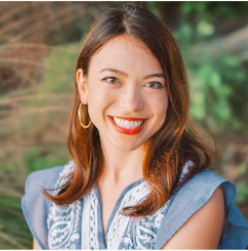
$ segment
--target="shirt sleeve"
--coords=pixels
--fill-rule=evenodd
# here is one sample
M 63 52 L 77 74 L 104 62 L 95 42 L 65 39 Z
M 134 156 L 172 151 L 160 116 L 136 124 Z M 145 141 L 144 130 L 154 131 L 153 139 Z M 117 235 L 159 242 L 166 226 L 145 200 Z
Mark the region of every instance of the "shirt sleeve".
M 224 224 L 221 238 L 218 249 L 245 249 L 248 244 L 248 225 L 245 219 L 239 210 L 235 203 L 236 191 L 234 184 L 220 176 L 210 171 L 206 170 L 196 175 L 178 190 L 174 196 L 173 196 L 171 205 L 163 219 L 160 229 L 158 233 L 155 245 L 155 249 L 161 249 L 169 240 L 190 218 L 190 217 L 207 203 L 217 188 L 221 187 L 224 195 L 225 205 L 226 223 Z
M 31 232 L 33 236 L 36 240 L 42 249 L 48 249 L 48 245 L 47 238 L 48 233 L 47 222 L 46 224 L 50 201 L 43 195 L 43 188 L 48 189 L 53 189 L 58 175 L 59 170 L 63 167 L 56 167 L 54 168 L 48 169 L 34 172 L 29 175 L 26 181 L 25 186 L 25 193 L 21 201 L 22 208 L 24 216 Z

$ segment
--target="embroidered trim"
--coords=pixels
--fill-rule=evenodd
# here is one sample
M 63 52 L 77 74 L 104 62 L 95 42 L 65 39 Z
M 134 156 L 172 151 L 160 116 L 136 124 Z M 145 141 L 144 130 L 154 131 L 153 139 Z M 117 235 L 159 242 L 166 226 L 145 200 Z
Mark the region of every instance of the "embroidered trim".
M 49 249 L 75 249 L 76 247 L 75 241 L 80 238 L 78 231 L 79 216 L 81 211 L 80 201 L 76 201 L 68 206 L 60 206 L 52 202 L 52 206 L 49 208 L 49 212 L 47 220 L 48 232 L 48 243 Z M 68 180 L 68 176 L 73 170 L 74 166 L 74 162 L 70 161 L 67 165 L 65 165 L 63 170 L 60 174 L 58 179 L 55 185 L 55 189 L 52 195 L 57 195 L 60 187 L 64 185 Z
M 107 245 L 108 249 L 118 249 L 124 234 L 129 223 L 130 223 L 131 217 L 125 216 L 121 214 L 122 207 L 123 208 L 129 206 L 133 206 L 145 199 L 145 197 L 149 194 L 150 190 L 150 189 L 148 185 L 145 181 L 143 182 L 126 193 L 117 211 L 116 212 L 111 225 L 107 234 Z M 130 242 L 130 240 L 126 238 L 126 242 Z
M 155 244 L 157 236 L 157 233 L 161 225 L 163 217 L 166 215 L 166 211 L 171 201 L 172 200 L 168 200 L 163 207 L 162 207 L 153 214 L 145 217 L 141 217 L 132 219 L 129 218 L 129 224 L 126 232 L 123 236 L 121 243 L 123 243 L 122 249 L 154 249 Z M 193 162 L 187 161 L 183 167 L 182 172 L 180 176 L 180 182 L 184 179 L 192 166 L 193 166 Z M 116 250 L 118 247 L 118 242 L 117 238 L 114 247 Z M 141 199 L 144 200 L 147 194 Z M 129 192 L 135 192 L 134 190 Z M 127 205 L 122 205 L 125 206 Z
M 155 242 L 157 237 L 157 232 L 161 226 L 162 220 L 164 216 L 169 204 L 170 204 L 170 200 L 165 203 L 165 205 L 158 210 L 153 214 L 149 216 L 138 218 L 135 224 L 135 231 L 133 231 L 133 240 L 135 241 L 134 246 L 135 249 L 154 249 Z
M 47 220 L 48 232 L 48 245 L 50 249 L 99 249 L 98 228 L 98 224 L 99 216 L 98 212 L 99 208 L 99 201 L 93 187 L 90 192 L 83 197 L 83 209 L 81 205 L 82 201 L 78 200 L 67 206 L 59 206 L 54 203 L 51 204 Z M 122 215 L 121 212 L 122 208 L 135 205 L 141 202 L 146 198 L 150 191 L 150 188 L 146 181 L 144 181 L 130 190 L 124 195 L 111 223 L 106 239 L 107 249 L 118 249 L 119 247 L 123 249 L 153 249 L 156 241 L 158 231 L 161 225 L 163 218 L 170 203 L 170 200 L 161 208 L 153 214 L 145 217 L 136 218 Z M 53 195 L 57 195 L 60 187 L 64 185 L 68 181 L 68 177 L 72 172 L 74 168 L 74 162 L 70 161 L 64 168 L 60 174 L 55 186 L 55 189 Z M 180 182 L 184 179 L 190 169 L 193 165 L 192 161 L 187 161 L 184 166 L 180 178 Z M 81 223 L 82 223 L 80 232 L 79 220 L 82 216 Z M 81 248 L 79 241 L 81 238 Z
M 84 197 L 83 215 L 82 218 L 82 239 L 81 248 L 84 250 L 95 249 L 99 249 L 98 234 L 98 202 L 97 197 L 93 189 Z

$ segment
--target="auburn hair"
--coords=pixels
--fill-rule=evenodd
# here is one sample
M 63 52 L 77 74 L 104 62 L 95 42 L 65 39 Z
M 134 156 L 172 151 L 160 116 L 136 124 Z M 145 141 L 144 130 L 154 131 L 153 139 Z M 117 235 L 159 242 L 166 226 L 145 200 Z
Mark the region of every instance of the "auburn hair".
M 215 152 L 213 144 L 209 136 L 189 118 L 189 97 L 188 82 L 184 66 L 180 52 L 174 39 L 171 33 L 167 27 L 160 19 L 150 12 L 142 7 L 131 4 L 127 4 L 120 8 L 112 8 L 103 13 L 93 24 L 84 42 L 82 50 L 78 58 L 76 70 L 82 69 L 85 75 L 87 75 L 90 60 L 93 54 L 108 41 L 113 38 L 119 35 L 126 34 L 138 39 L 148 46 L 160 63 L 167 81 L 165 81 L 168 95 L 168 105 L 166 119 L 161 128 L 151 137 L 150 142 L 143 165 L 143 176 L 150 187 L 151 191 L 147 198 L 139 204 L 134 206 L 123 209 L 123 214 L 131 216 L 145 216 L 153 213 L 165 204 L 173 193 L 178 185 L 182 185 L 199 172 L 209 167 L 213 163 Z M 102 152 L 98 130 L 92 123 L 88 129 L 84 129 L 80 126 L 77 112 L 81 102 L 77 85 L 75 82 L 74 99 L 74 105 L 70 115 L 68 133 L 67 139 L 68 147 L 73 158 L 75 165 L 74 169 L 68 181 L 59 193 L 54 196 L 45 191 L 45 196 L 52 201 L 60 205 L 67 205 L 83 197 L 92 187 L 97 180 L 101 172 L 104 161 L 104 157 Z M 184 164 L 187 160 L 191 160 L 194 165 L 186 179 L 182 184 L 179 184 L 179 175 Z M 88 125 L 89 118 L 87 105 L 83 105 L 82 113 L 83 121 Z

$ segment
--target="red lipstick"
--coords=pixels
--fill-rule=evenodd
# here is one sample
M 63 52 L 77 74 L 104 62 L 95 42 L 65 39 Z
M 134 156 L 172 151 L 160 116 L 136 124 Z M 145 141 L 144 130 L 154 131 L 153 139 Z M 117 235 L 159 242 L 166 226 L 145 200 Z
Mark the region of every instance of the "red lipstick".
M 122 134 L 130 135 L 134 135 L 139 133 L 143 128 L 145 123 L 146 123 L 147 119 L 137 118 L 124 117 L 120 117 L 114 116 L 117 118 L 126 120 L 131 121 L 137 121 L 144 120 L 143 124 L 140 126 L 136 128 L 132 128 L 126 129 L 128 128 L 123 128 L 117 125 L 113 119 L 113 117 L 112 116 L 108 116 L 112 124 L 117 131 Z
M 136 121 L 145 120 L 145 118 L 141 118 L 127 117 L 115 116 L 113 117 L 117 118 L 130 121 Z M 113 118 L 110 116 L 109 116 L 109 117 Z

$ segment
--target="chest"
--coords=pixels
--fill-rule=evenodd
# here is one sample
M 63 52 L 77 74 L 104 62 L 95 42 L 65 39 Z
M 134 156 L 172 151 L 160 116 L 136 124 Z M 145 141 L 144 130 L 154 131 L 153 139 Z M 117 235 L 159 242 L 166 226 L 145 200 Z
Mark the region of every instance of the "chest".
M 60 208 L 55 205 L 51 206 L 48 220 L 48 244 L 50 249 L 108 249 L 154 249 L 156 243 L 156 239 L 167 205 L 166 205 L 153 214 L 146 217 L 129 217 L 121 214 L 121 209 L 127 206 L 136 205 L 149 194 L 150 190 L 147 184 L 144 182 L 131 189 L 127 189 L 118 197 L 119 193 L 115 191 L 107 196 L 103 196 L 104 200 L 101 200 L 100 191 L 95 187 L 85 196 L 83 200 L 77 201 L 64 208 Z M 113 197 L 116 203 L 108 203 L 108 200 L 113 201 Z M 102 191 L 102 196 L 105 192 L 109 191 Z
M 106 186 L 104 186 L 98 185 L 99 198 L 101 203 L 101 208 L 102 222 L 104 235 L 105 237 L 108 224 L 110 221 L 111 216 L 115 210 L 115 206 L 116 207 L 118 203 L 117 203 L 123 189 L 122 187 Z

